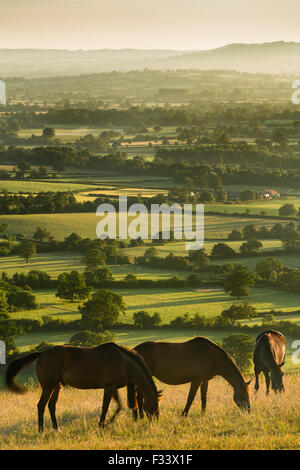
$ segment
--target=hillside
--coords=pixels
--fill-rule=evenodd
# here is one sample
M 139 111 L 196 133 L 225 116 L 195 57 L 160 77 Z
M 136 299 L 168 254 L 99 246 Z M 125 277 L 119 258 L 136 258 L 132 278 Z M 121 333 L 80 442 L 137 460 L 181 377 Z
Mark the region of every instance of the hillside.
M 285 73 L 291 73 L 295 74 L 300 72 L 300 43 L 280 41 L 260 44 L 232 44 L 210 50 L 188 51 L 127 49 L 113 50 L 106 49 L 98 50 L 73 50 L 13 49 L 0 49 L 0 68 L 2 77 L 14 76 L 37 77 L 56 75 L 74 75 L 116 71 L 142 70 L 146 68 L 153 69 L 171 70 L 182 69 L 232 69 L 244 72 L 255 72 L 276 74 Z

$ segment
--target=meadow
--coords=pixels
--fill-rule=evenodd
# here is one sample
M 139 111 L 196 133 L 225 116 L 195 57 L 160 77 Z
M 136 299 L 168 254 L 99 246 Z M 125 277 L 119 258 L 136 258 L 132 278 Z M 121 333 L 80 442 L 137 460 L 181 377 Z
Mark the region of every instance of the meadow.
M 26 395 L 16 395 L 6 392 L 1 392 L 2 403 L 6 404 L 0 408 L 0 446 L 2 450 L 66 449 L 101 450 L 175 449 L 256 450 L 290 450 L 299 448 L 299 413 L 298 392 L 300 385 L 300 374 L 289 374 L 284 377 L 286 392 L 282 394 L 271 393 L 269 397 L 265 396 L 264 384 L 254 398 L 252 381 L 251 392 L 252 412 L 249 414 L 238 409 L 232 400 L 232 389 L 223 379 L 218 377 L 210 381 L 208 392 L 207 411 L 205 415 L 201 415 L 200 401 L 198 395 L 193 403 L 188 417 L 181 417 L 181 412 L 184 407 L 190 385 L 170 386 L 157 382 L 158 389 L 163 389 L 160 418 L 151 422 L 146 419 L 134 423 L 130 411 L 126 405 L 126 399 L 123 388 L 121 395 L 124 408 L 115 421 L 100 430 L 98 426 L 103 390 L 79 390 L 71 388 L 63 389 L 57 405 L 57 416 L 60 432 L 51 430 L 48 410 L 45 411 L 45 431 L 42 435 L 37 432 L 37 415 L 36 406 L 40 396 L 40 388 L 31 385 Z M 112 414 L 112 407 L 108 415 Z
M 39 226 L 54 235 L 56 240 L 61 240 L 72 232 L 76 232 L 82 237 L 96 238 L 96 227 L 101 218 L 94 213 L 58 213 L 54 214 L 38 214 L 16 215 L 1 215 L 0 218 L 1 223 L 8 223 L 8 228 L 7 233 L 12 236 L 20 232 L 20 227 L 22 227 L 22 233 L 24 237 L 31 237 L 36 227 Z M 204 221 L 204 231 L 205 237 L 212 240 L 219 239 L 225 240 L 228 234 L 235 228 L 239 229 L 246 225 L 253 224 L 257 227 L 261 226 L 272 227 L 279 220 L 273 219 L 255 218 L 247 218 L 247 216 L 230 216 L 210 215 L 206 214 Z M 150 236 L 151 220 L 151 214 L 149 214 L 148 228 Z M 170 227 L 173 228 L 173 217 L 171 217 Z M 132 220 L 135 217 L 128 217 L 128 221 Z M 118 213 L 116 223 L 118 229 Z M 287 220 L 281 220 L 283 225 Z

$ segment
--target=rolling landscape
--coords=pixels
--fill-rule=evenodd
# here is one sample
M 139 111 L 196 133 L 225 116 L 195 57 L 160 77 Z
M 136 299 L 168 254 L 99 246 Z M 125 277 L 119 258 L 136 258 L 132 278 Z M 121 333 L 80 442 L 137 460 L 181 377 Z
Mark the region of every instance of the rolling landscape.
M 281 35 L 246 41 L 238 33 L 236 40 L 186 42 L 162 45 L 124 41 L 124 47 L 106 47 L 104 42 L 88 42 L 89 47 L 48 46 L 46 31 L 40 46 L 5 44 L 0 50 L 0 78 L 6 85 L 5 103 L 0 104 L 0 450 L 299 450 L 300 324 L 300 105 L 295 103 L 300 75 L 300 36 Z M 133 348 L 148 342 L 173 344 L 185 351 L 177 358 L 171 353 L 166 375 L 162 372 L 167 353 L 153 354 L 150 361 Z M 197 249 L 187 249 L 188 231 L 177 237 L 180 226 L 197 230 L 197 210 L 200 205 L 204 211 L 204 241 Z M 117 379 L 106 383 L 105 366 L 111 375 L 121 371 Z M 119 204 L 121 197 L 127 196 L 127 219 Z M 16 375 L 28 394 L 17 394 Z M 119 414 L 114 422 L 104 421 L 106 413 L 114 419 L 113 409 Z M 182 217 L 188 207 L 191 220 Z M 62 383 L 64 388 L 54 413 Z M 186 370 L 180 374 L 181 358 Z M 180 223 L 174 212 L 180 208 Z M 258 355 L 262 343 L 267 349 Z

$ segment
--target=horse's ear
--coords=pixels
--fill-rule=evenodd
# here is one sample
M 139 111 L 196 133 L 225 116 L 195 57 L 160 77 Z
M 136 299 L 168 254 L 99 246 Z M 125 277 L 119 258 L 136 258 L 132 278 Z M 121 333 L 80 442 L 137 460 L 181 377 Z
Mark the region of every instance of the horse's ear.
M 252 381 L 252 379 L 249 380 L 251 381 L 246 382 L 246 385 L 249 386 Z

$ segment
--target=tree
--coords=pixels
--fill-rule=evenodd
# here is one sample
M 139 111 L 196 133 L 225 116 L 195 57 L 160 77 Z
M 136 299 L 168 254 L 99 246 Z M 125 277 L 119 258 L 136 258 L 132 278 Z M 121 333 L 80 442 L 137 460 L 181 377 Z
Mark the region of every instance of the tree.
M 235 256 L 236 252 L 230 246 L 225 243 L 218 243 L 214 245 L 212 249 L 211 256 L 214 258 L 230 258 L 234 256 Z
M 109 270 L 111 269 L 104 267 L 106 268 L 102 268 L 96 269 L 97 270 L 91 272 L 89 271 L 85 271 L 84 275 L 86 280 L 86 283 L 89 285 L 96 286 L 100 284 L 104 281 L 108 281 L 113 280 L 113 276 L 111 271 Z
M 28 240 L 24 240 L 20 242 L 20 243 L 17 250 L 18 252 L 19 257 L 24 258 L 27 264 L 29 261 L 29 260 L 36 256 L 36 246 L 34 242 Z
M 82 263 L 86 265 L 86 271 L 90 271 L 91 272 L 96 271 L 99 267 L 100 266 L 105 266 L 105 260 L 106 258 L 104 252 L 96 248 L 87 251 L 84 255 L 82 261 Z
M 33 236 L 34 239 L 40 241 L 40 242 L 45 239 L 49 239 L 50 235 L 50 233 L 38 226 Z
M 200 196 L 200 201 L 203 203 L 211 203 L 215 201 L 215 198 L 212 192 L 210 191 L 203 191 Z
M 124 281 L 128 283 L 132 282 L 136 282 L 137 281 L 137 277 L 133 274 L 132 273 L 128 273 L 124 278 Z
M 7 223 L 1 223 L 0 226 L 0 236 L 3 236 L 6 231 L 7 231 L 8 225 Z
M 243 373 L 246 373 L 252 365 L 252 360 L 253 350 L 255 342 L 251 336 L 242 334 L 234 334 L 227 337 L 223 338 L 222 342 L 222 346 L 230 355 L 234 359 L 236 363 Z
M 246 268 L 239 264 L 236 264 L 232 272 L 225 278 L 223 286 L 225 292 L 229 294 L 233 297 L 237 297 L 239 299 L 243 296 L 249 296 L 249 289 L 255 282 L 256 277 L 253 273 L 249 272 Z
M 105 289 L 102 289 L 94 293 L 90 299 L 81 306 L 79 308 L 82 318 L 81 319 L 81 323 L 84 328 L 94 331 L 101 331 L 112 327 L 118 320 L 121 312 L 125 314 L 125 305 L 121 295 Z
M 205 253 L 205 249 L 201 248 L 203 249 L 197 250 L 193 250 L 189 251 L 189 258 L 194 265 L 194 270 L 196 271 L 200 270 L 205 267 L 210 263 L 210 259 L 209 256 Z
M 87 286 L 86 283 L 85 278 L 83 274 L 76 271 L 73 271 L 69 273 L 63 273 L 59 275 L 57 280 L 58 286 L 56 296 L 63 299 L 73 302 L 76 300 L 84 300 L 89 296 L 91 291 L 91 287 Z
M 243 237 L 242 233 L 241 231 L 237 229 L 233 229 L 228 235 L 228 237 L 227 235 L 228 240 L 235 240 L 237 241 L 242 239 Z
M 227 192 L 224 190 L 220 190 L 222 189 L 218 190 L 216 194 L 216 198 L 217 202 L 226 202 L 228 198 Z
M 252 239 L 247 241 L 243 243 L 240 247 L 240 252 L 243 254 L 253 254 L 257 253 L 259 249 L 263 246 L 261 242 L 258 240 L 254 238 Z
M 265 258 L 260 260 L 256 265 L 256 266 L 255 270 L 258 275 L 264 279 L 270 280 L 271 277 L 275 278 L 274 277 L 274 272 L 275 274 L 276 272 L 275 277 L 277 277 L 278 273 L 282 271 L 284 266 L 282 262 L 278 259 L 276 259 L 273 257 L 268 257 L 270 258 Z
M 156 312 L 151 316 L 148 312 L 144 311 L 138 311 L 140 312 L 135 312 L 133 316 L 134 322 L 134 324 L 138 327 L 148 329 L 154 328 L 160 324 L 162 320 L 160 315 Z
M 43 129 L 43 131 L 42 135 L 44 139 L 51 140 L 55 138 L 55 129 L 54 129 L 51 127 L 47 127 Z
M 15 286 L 11 286 L 7 292 L 7 300 L 8 304 L 16 310 L 30 310 L 38 308 L 38 302 L 37 304 L 35 296 L 29 287 L 23 289 L 19 287 Z
M 257 235 L 257 231 L 254 225 L 252 224 L 244 227 L 242 231 L 243 233 L 243 237 L 245 240 L 249 240 L 256 237 Z
M 6 351 L 6 355 L 8 356 L 12 355 L 17 352 L 17 348 L 15 343 L 15 339 L 17 335 L 23 334 L 23 329 L 14 322 L 10 320 L 4 319 L 0 321 L 0 337 L 3 342 L 4 340 Z
M 283 217 L 288 216 L 294 216 L 297 212 L 297 210 L 293 203 L 287 203 L 285 204 L 279 208 L 279 215 Z
M 258 198 L 258 195 L 256 191 L 250 190 L 245 190 L 240 193 L 240 200 L 245 202 L 255 200 Z
M 235 326 L 236 322 L 241 319 L 248 319 L 252 318 L 256 315 L 257 311 L 256 311 L 255 307 L 252 306 L 245 302 L 237 305 L 231 305 L 229 308 L 222 311 L 221 315 L 224 319 L 228 319 L 231 323 L 231 326 Z
M 69 344 L 76 346 L 87 347 L 93 347 L 109 342 L 114 341 L 115 335 L 109 331 L 105 330 L 99 333 L 94 332 L 89 330 L 83 330 L 73 335 L 69 341 Z

